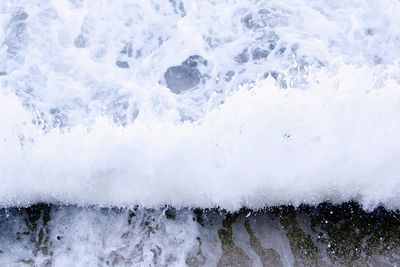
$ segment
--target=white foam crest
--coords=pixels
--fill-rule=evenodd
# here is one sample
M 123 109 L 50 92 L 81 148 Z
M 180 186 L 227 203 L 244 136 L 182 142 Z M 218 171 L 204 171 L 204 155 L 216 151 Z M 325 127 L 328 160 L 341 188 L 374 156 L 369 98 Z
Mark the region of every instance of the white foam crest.
M 143 109 L 134 123 L 125 127 L 117 126 L 105 117 L 100 117 L 91 125 L 80 125 L 63 132 L 55 129 L 45 133 L 30 127 L 20 128 L 24 124 L 29 125 L 29 117 L 15 97 L 1 95 L 1 107 L 0 120 L 5 127 L 0 131 L 2 143 L 0 154 L 1 183 L 0 202 L 3 206 L 18 205 L 42 201 L 83 205 L 94 204 L 105 206 L 130 206 L 138 204 L 148 207 L 163 205 L 207 207 L 218 206 L 229 209 L 237 209 L 243 206 L 258 208 L 265 206 L 286 203 L 296 204 L 329 201 L 337 202 L 354 199 L 368 207 L 382 204 L 388 207 L 400 207 L 400 185 L 398 177 L 399 170 L 400 148 L 398 141 L 400 126 L 399 83 L 389 79 L 377 90 L 373 86 L 377 79 L 369 67 L 360 68 L 342 66 L 336 76 L 323 70 L 314 76 L 318 78 L 306 90 L 290 89 L 280 90 L 271 79 L 259 82 L 252 88 L 242 88 L 222 105 L 206 114 L 201 121 L 178 123 L 160 118 L 151 108 Z
M 318 203 L 324 201 L 358 200 L 368 208 L 381 204 L 389 207 L 400 207 L 400 186 L 398 181 L 400 149 L 397 139 L 399 135 L 400 27 L 400 2 L 388 0 L 378 1 L 237 1 L 233 0 L 207 1 L 85 1 L 71 0 L 49 1 L 6 1 L 0 2 L 0 205 L 15 206 L 38 202 L 57 202 L 82 205 L 93 204 L 104 206 L 130 206 L 138 204 L 149 207 L 162 205 L 237 208 L 244 206 L 256 208 L 278 204 Z M 182 66 L 186 60 L 195 55 L 201 56 L 203 62 L 190 69 L 193 80 L 181 82 L 191 85 L 179 94 L 170 86 L 165 75 L 170 67 Z

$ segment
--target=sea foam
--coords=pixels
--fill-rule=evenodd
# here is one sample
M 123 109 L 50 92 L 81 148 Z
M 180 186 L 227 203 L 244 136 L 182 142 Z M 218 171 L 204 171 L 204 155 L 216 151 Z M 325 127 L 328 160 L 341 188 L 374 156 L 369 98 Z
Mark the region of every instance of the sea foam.
M 220 207 L 234 211 L 241 207 L 258 208 L 280 204 L 315 204 L 325 201 L 337 202 L 356 200 L 368 208 L 383 205 L 389 208 L 400 208 L 400 142 L 400 88 L 399 81 L 400 3 L 391 1 L 294 1 L 267 2 L 217 1 L 171 1 L 167 4 L 154 1 L 126 1 L 111 2 L 105 1 L 21 1 L 17 3 L 7 1 L 0 4 L 1 41 L 0 58 L 0 147 L 0 205 L 5 206 L 20 206 L 38 202 L 127 207 L 139 205 L 149 208 L 167 204 L 179 207 Z M 164 75 L 168 68 L 181 65 L 194 55 L 200 55 L 207 63 L 195 67 L 196 81 L 178 92 L 170 89 Z

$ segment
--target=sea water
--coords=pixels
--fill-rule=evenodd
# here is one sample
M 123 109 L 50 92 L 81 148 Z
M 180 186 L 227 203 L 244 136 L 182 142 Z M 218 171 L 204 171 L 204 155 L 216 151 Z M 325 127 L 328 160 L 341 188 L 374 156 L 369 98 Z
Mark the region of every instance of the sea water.
M 175 208 L 220 208 L 234 212 L 243 207 L 254 209 L 280 205 L 358 202 L 367 210 L 381 205 L 388 209 L 400 208 L 400 15 L 400 2 L 395 0 L 369 1 L 354 0 L 350 1 L 286 0 L 276 1 L 202 0 L 196 1 L 84 0 L 1 0 L 0 5 L 0 207 L 25 207 L 37 203 L 130 209 L 138 205 L 145 210 L 171 205 Z M 69 211 L 83 220 L 89 220 L 91 211 Z

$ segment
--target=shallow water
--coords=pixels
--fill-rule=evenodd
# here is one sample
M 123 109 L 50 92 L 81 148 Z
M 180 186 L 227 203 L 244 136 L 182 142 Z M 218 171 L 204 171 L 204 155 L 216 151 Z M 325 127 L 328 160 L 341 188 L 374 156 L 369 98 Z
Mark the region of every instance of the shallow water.
M 1 209 L 0 214 L 0 261 L 3 266 L 398 266 L 400 262 L 400 212 L 391 212 L 381 208 L 369 212 L 363 211 L 358 204 L 350 203 L 335 205 L 325 203 L 315 207 L 305 206 L 295 209 L 291 206 L 281 206 L 256 212 L 244 209 L 236 213 L 228 213 L 222 210 L 185 209 L 179 210 L 169 207 L 154 209 L 145 209 L 137 207 L 130 209 L 101 209 L 93 207 L 59 206 L 42 204 L 20 209 Z
M 399 247 L 400 169 L 400 27 L 400 2 L 392 0 L 319 1 L 315 0 L 248 1 L 230 0 L 177 0 L 161 1 L 118 0 L 2 0 L 0 7 L 0 266 L 345 266 L 399 266 Z

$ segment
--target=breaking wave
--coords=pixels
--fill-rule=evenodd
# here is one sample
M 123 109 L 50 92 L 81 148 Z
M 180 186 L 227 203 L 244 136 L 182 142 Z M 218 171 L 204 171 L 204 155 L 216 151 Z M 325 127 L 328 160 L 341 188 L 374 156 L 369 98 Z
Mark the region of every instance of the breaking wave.
M 138 204 L 150 208 L 168 204 L 177 207 L 220 207 L 235 211 L 243 206 L 254 208 L 282 204 L 316 204 L 326 201 L 339 202 L 356 200 L 366 207 L 400 208 L 400 144 L 398 140 L 400 133 L 400 2 L 396 1 L 186 1 L 172 0 L 168 2 L 150 1 L 29 1 L 1 1 L 0 6 L 0 183 L 0 203 L 3 207 L 24 205 L 40 202 L 68 204 L 131 207 Z

